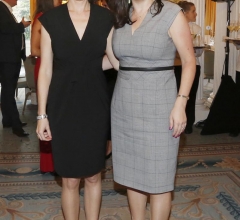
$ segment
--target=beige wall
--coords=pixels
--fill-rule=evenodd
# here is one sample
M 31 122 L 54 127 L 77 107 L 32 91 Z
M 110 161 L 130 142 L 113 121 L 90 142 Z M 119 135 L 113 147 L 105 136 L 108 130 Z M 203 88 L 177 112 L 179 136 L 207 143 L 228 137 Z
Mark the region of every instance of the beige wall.
M 30 0 L 30 8 L 31 18 L 32 18 L 35 11 L 36 5 L 36 0 Z

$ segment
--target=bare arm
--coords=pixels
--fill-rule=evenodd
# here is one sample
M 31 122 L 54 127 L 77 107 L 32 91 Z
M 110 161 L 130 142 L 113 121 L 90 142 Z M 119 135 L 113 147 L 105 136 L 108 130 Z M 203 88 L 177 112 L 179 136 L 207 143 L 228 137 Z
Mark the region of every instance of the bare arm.
M 115 70 L 119 70 L 119 62 L 115 56 L 112 49 L 112 40 L 113 32 L 114 28 L 112 28 L 111 32 L 110 32 L 107 40 L 107 44 L 106 53 L 109 60 L 109 61 L 106 59 L 102 61 L 106 63 L 103 64 L 103 67 L 108 67 L 111 65 L 107 62 L 111 61 L 110 62 L 112 66 L 112 67 L 109 67 L 112 68 L 113 67 Z
M 235 45 L 237 50 L 240 50 L 240 40 L 233 40 L 233 44 Z
M 195 54 L 195 57 L 200 57 L 202 54 L 204 50 L 205 49 L 200 48 L 202 49 L 196 49 L 194 50 Z
M 103 59 L 102 68 L 104 71 L 110 69 L 114 68 L 113 67 L 110 61 L 109 60 L 107 55 L 104 55 Z
M 31 34 L 31 55 L 36 57 L 40 57 L 40 46 L 41 30 L 41 24 L 37 18 L 33 24 Z
M 171 36 L 180 56 L 182 64 L 182 74 L 179 92 L 180 95 L 188 96 L 195 76 L 196 68 L 195 58 L 191 36 L 188 24 L 185 17 L 181 11 L 177 16 L 171 27 L 169 31 L 170 36 Z M 173 135 L 174 137 L 178 137 L 184 129 L 186 125 L 186 117 L 185 110 L 187 102 L 187 99 L 182 97 L 177 97 L 175 104 L 170 116 L 170 128 L 174 128 Z
M 53 56 L 50 37 L 44 27 L 41 27 L 41 64 L 39 72 L 38 83 L 38 115 L 41 115 L 46 114 L 47 96 L 48 96 L 49 86 L 52 78 Z M 38 120 L 37 128 L 36 132 L 38 133 L 40 139 L 48 141 L 51 140 L 51 133 L 48 121 L 48 119 L 40 119 L 42 120 Z

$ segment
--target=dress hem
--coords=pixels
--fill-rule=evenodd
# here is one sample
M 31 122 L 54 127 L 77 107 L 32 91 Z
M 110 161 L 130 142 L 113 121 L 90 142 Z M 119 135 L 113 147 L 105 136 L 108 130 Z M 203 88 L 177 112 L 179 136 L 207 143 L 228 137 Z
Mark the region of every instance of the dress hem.
M 160 194 L 170 192 L 174 190 L 174 186 L 163 187 L 165 188 L 161 190 L 159 188 L 157 191 L 151 190 L 147 190 L 143 188 L 139 187 L 135 187 L 134 188 L 133 183 L 127 182 L 129 183 L 124 183 L 120 180 L 118 180 L 115 178 L 114 177 L 114 181 L 119 184 L 129 188 L 133 188 L 132 189 L 141 191 L 146 193 L 153 194 Z
M 75 176 L 71 175 L 67 176 L 69 175 L 61 175 L 61 173 L 56 170 L 55 171 L 60 177 L 65 178 L 85 178 L 93 176 L 101 172 L 105 167 L 106 166 L 103 167 L 97 171 L 96 172 L 92 172 L 91 174 L 75 175 L 77 176 L 73 175 Z

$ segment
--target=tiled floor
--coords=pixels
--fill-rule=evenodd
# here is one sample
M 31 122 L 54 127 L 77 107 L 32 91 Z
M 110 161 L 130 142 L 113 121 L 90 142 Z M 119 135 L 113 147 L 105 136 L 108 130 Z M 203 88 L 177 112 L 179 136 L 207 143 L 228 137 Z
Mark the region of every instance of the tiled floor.
M 25 89 L 19 89 L 18 98 L 16 98 L 17 103 L 19 110 L 21 120 L 28 123 L 26 127 L 24 127 L 24 130 L 31 134 L 27 137 L 25 138 L 16 137 L 18 136 L 12 134 L 12 132 L 11 128 L 5 128 L 3 129 L 1 122 L 0 124 L 0 152 L 37 152 L 39 151 L 38 140 L 36 136 L 35 130 L 36 126 L 36 120 L 37 106 L 35 105 L 31 105 L 31 101 L 28 101 L 24 116 L 23 114 L 22 116 L 22 110 L 24 101 L 25 93 Z M 2 115 L 0 115 L 0 120 L 2 119 Z

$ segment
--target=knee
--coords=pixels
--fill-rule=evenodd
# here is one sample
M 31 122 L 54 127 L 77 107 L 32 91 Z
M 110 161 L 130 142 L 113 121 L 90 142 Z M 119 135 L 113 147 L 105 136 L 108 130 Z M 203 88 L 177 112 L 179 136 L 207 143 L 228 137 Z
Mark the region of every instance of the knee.
M 150 200 L 154 203 L 159 204 L 157 203 L 163 202 L 167 204 L 165 205 L 170 204 L 171 204 L 172 197 L 172 193 L 170 192 L 165 192 L 167 193 L 155 194 L 150 194 Z
M 101 180 L 101 174 L 100 173 L 93 176 L 89 177 L 85 179 L 85 184 L 96 184 L 100 182 Z
M 79 189 L 80 179 L 72 178 L 63 178 L 62 180 L 63 184 L 63 188 L 65 188 L 69 190 L 74 190 Z

